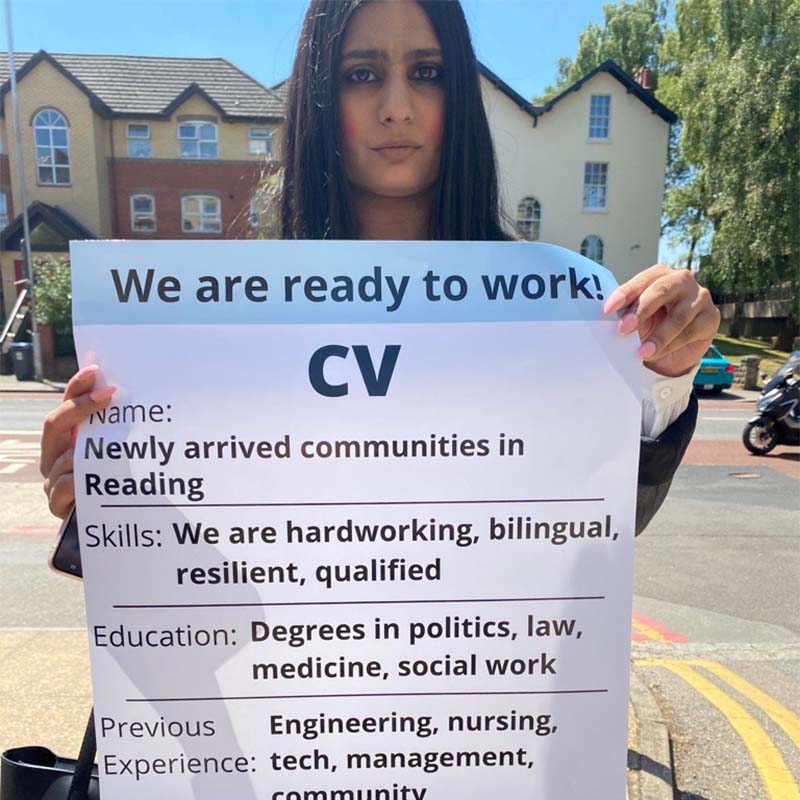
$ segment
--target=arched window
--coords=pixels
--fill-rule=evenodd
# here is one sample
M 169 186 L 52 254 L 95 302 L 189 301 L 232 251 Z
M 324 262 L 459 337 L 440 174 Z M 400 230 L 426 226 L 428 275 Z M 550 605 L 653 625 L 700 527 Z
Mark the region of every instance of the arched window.
M 582 241 L 580 251 L 581 255 L 593 260 L 597 263 L 602 265 L 604 258 L 604 244 L 601 237 L 594 235 L 589 235 Z
M 541 213 L 541 206 L 538 200 L 531 196 L 522 199 L 518 205 L 516 223 L 517 229 L 521 236 L 530 241 L 538 241 L 540 237 Z
M 70 166 L 68 128 L 65 117 L 55 109 L 47 108 L 38 112 L 33 121 L 38 183 L 43 184 L 66 185 L 70 183 Z

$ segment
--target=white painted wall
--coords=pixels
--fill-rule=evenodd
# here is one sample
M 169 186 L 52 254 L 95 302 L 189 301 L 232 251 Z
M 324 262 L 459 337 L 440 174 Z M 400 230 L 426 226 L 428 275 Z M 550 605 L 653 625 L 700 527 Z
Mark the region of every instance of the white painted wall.
M 514 219 L 519 200 L 533 194 L 542 205 L 541 240 L 579 251 L 582 240 L 592 234 L 600 236 L 605 244 L 604 263 L 622 282 L 657 261 L 669 125 L 607 73 L 601 72 L 538 119 L 536 127 L 532 116 L 518 107 L 513 101 L 482 76 L 481 82 L 485 105 L 497 155 L 501 195 L 505 210 Z M 608 207 L 606 211 L 586 211 L 582 209 L 584 168 L 586 162 L 608 162 Z M 591 94 L 611 95 L 609 141 L 590 141 L 588 135 Z

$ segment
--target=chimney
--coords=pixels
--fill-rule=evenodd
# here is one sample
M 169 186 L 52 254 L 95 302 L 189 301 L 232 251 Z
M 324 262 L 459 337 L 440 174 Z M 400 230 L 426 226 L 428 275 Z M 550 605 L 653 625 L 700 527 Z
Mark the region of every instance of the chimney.
M 637 72 L 634 78 L 635 82 L 641 86 L 648 93 L 653 94 L 652 77 L 652 73 L 650 69 L 646 67 L 642 67 Z

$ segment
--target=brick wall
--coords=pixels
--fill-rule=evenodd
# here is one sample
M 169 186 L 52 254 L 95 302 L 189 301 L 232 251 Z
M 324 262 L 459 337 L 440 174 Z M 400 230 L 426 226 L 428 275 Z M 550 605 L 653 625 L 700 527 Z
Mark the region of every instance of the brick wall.
M 113 197 L 114 237 L 130 239 L 197 239 L 246 238 L 250 236 L 249 217 L 250 197 L 264 170 L 275 171 L 278 166 L 244 161 L 198 161 L 159 159 L 123 159 L 109 159 L 109 178 Z M 188 194 L 208 194 L 221 198 L 222 233 L 183 233 L 181 221 L 181 198 Z M 140 193 L 152 195 L 155 199 L 156 231 L 151 233 L 133 231 L 131 224 L 130 196 Z
M 0 155 L 0 192 L 5 193 L 7 205 L 9 221 L 14 220 L 13 200 L 11 186 L 9 159 L 7 155 Z

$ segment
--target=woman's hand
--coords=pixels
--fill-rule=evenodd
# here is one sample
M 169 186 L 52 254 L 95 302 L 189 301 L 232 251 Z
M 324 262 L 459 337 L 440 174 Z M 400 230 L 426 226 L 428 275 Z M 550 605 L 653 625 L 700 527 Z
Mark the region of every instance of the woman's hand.
M 73 466 L 73 454 L 77 425 L 92 413 L 107 406 L 116 387 L 109 386 L 93 391 L 98 365 L 88 365 L 75 374 L 70 380 L 66 388 L 63 401 L 45 417 L 41 442 L 40 471 L 44 479 L 43 489 L 48 497 L 50 511 L 62 520 L 67 516 L 75 497 Z
M 684 375 L 697 366 L 711 343 L 719 327 L 720 313 L 714 304 L 707 289 L 700 286 L 691 271 L 672 269 L 663 265 L 655 265 L 641 272 L 615 289 L 604 304 L 604 313 L 612 313 L 622 309 L 626 309 L 618 323 L 618 332 L 627 335 L 638 329 L 641 345 L 637 352 L 648 368 L 669 378 Z

